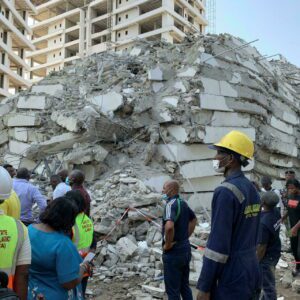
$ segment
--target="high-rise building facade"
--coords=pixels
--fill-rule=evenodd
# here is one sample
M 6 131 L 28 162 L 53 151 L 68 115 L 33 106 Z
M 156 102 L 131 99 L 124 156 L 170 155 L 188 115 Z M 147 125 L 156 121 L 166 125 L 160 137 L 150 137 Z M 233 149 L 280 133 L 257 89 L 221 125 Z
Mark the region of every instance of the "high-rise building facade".
M 36 49 L 30 39 L 32 31 L 28 24 L 29 15 L 34 14 L 36 11 L 34 6 L 30 0 L 1 0 L 0 3 L 0 78 L 0 100 L 24 88 L 28 88 L 31 84 L 29 77 L 30 67 L 26 62 L 26 51 L 33 51 Z
M 163 39 L 169 42 L 174 43 L 181 42 L 187 33 L 204 33 L 207 22 L 205 18 L 205 0 L 76 0 L 44 0 L 33 0 L 38 4 L 36 8 L 37 14 L 33 16 L 35 21 L 32 27 L 32 42 L 36 49 L 27 56 L 31 61 L 31 78 L 33 82 L 53 71 L 58 71 L 76 59 L 109 50 L 128 50 L 134 40 L 145 38 L 149 40 Z

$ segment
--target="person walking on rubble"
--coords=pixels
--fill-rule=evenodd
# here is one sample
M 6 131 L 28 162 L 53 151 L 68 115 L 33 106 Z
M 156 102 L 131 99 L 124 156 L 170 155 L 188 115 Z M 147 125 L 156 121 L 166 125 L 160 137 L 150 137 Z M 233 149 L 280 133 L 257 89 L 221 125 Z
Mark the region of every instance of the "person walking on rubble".
M 163 187 L 163 199 L 167 202 L 164 209 L 163 224 L 162 230 L 163 238 L 163 251 L 164 279 L 166 288 L 166 292 L 169 300 L 180 300 L 180 294 L 184 300 L 192 300 L 193 298 L 191 290 L 189 286 L 189 265 L 191 258 L 191 249 L 189 239 L 195 228 L 197 221 L 195 214 L 189 207 L 186 202 L 181 199 L 179 195 L 179 184 L 176 180 L 166 181 Z
M 213 161 L 213 167 L 216 172 L 223 173 L 225 177 L 225 181 L 215 189 L 212 201 L 212 210 L 211 231 L 204 254 L 203 261 L 203 266 L 197 284 L 198 293 L 197 300 L 205 300 L 209 299 L 218 300 L 222 299 L 226 300 L 241 299 L 246 300 L 257 299 L 260 292 L 261 283 L 261 279 L 258 259 L 256 253 L 256 246 L 259 226 L 260 212 L 260 198 L 258 193 L 251 181 L 246 178 L 241 169 L 249 164 L 248 160 L 252 158 L 254 153 L 254 147 L 253 143 L 249 137 L 243 133 L 238 131 L 232 131 L 227 134 L 217 143 L 209 147 L 218 151 Z
M 21 204 L 21 221 L 27 226 L 35 222 L 32 212 L 32 208 L 35 203 L 37 204 L 41 213 L 46 209 L 47 203 L 46 198 L 42 195 L 37 187 L 33 185 L 29 182 L 30 177 L 30 173 L 28 169 L 24 168 L 20 168 L 17 172 L 16 178 L 13 179 L 13 188 L 17 194 L 20 200 Z
M 66 196 L 65 195 L 66 193 L 71 190 L 71 187 L 66 184 L 66 183 L 62 181 L 61 177 L 57 174 L 58 175 L 52 175 L 50 178 L 50 184 L 53 190 L 53 194 L 52 199 L 54 200 L 60 197 Z
M 275 273 L 275 268 L 279 260 L 281 253 L 280 229 L 281 223 L 281 216 L 276 206 L 279 202 L 280 198 L 279 198 L 278 194 L 273 191 L 269 191 L 262 194 L 261 198 L 262 208 L 259 233 L 258 239 L 257 254 L 259 260 L 262 273 L 262 296 L 261 300 L 276 300 L 277 298 L 276 292 Z

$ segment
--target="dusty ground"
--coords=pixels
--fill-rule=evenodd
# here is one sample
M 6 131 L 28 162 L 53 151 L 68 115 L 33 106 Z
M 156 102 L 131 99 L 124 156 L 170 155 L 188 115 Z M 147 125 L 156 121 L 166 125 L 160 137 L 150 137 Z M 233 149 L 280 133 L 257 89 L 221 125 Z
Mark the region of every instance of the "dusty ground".
M 116 280 L 108 284 L 98 280 L 95 277 L 89 286 L 93 290 L 96 295 L 90 297 L 89 299 L 102 300 L 124 300 L 122 299 L 134 300 L 134 298 L 128 295 L 129 290 L 136 290 L 145 281 L 139 277 L 128 279 L 120 281 L 121 280 Z M 282 287 L 279 281 L 279 276 L 278 274 L 277 283 L 277 297 L 283 296 L 285 300 L 300 300 L 300 295 L 294 292 L 293 292 L 291 288 L 287 289 Z M 194 299 L 196 299 L 196 289 L 193 289 Z

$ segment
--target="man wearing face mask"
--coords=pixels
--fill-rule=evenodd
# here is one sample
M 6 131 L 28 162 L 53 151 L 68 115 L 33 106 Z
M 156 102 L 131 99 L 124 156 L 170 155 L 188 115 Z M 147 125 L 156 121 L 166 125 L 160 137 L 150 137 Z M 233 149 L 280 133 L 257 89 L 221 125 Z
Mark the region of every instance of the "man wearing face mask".
M 163 254 L 164 276 L 166 291 L 169 300 L 179 300 L 181 295 L 183 300 L 193 300 L 192 292 L 189 286 L 189 265 L 191 258 L 191 249 L 189 239 L 195 228 L 197 221 L 195 214 L 189 207 L 186 202 L 181 199 L 179 195 L 179 183 L 173 179 L 165 183 L 163 187 L 163 198 L 166 202 L 164 211 L 162 232 L 163 236 Z
M 212 210 L 211 231 L 204 254 L 202 270 L 197 285 L 198 292 L 197 300 L 219 299 L 241 299 L 246 300 L 257 299 L 260 291 L 261 284 L 258 259 L 256 255 L 256 249 L 259 225 L 260 211 L 260 199 L 257 191 L 251 182 L 244 175 L 240 168 L 248 166 L 248 160 L 252 158 L 254 153 L 254 147 L 253 143 L 249 137 L 243 133 L 238 131 L 232 131 L 221 139 L 219 143 L 213 145 L 211 148 L 217 151 L 213 165 L 215 171 L 224 174 L 225 180 L 220 186 L 215 189 L 212 202 Z

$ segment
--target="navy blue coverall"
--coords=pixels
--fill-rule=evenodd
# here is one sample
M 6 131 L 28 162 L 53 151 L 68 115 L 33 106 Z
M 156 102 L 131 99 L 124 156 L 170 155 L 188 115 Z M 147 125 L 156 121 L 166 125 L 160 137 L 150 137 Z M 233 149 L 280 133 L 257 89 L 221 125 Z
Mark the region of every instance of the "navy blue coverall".
M 256 254 L 256 249 L 259 225 L 260 211 L 260 198 L 254 186 L 244 175 L 242 171 L 238 171 L 228 177 L 214 192 L 212 203 L 212 216 L 211 231 L 204 254 L 202 270 L 196 288 L 202 291 L 211 293 L 211 299 L 223 300 L 232 300 L 234 299 L 249 300 L 259 293 L 261 282 L 261 277 L 259 269 L 259 263 Z
M 183 300 L 193 300 L 192 292 L 189 286 L 189 272 L 190 270 L 189 265 L 191 258 L 191 249 L 189 241 L 189 234 L 188 230 L 189 226 L 189 222 L 196 218 L 194 213 L 185 201 L 179 199 L 178 195 L 167 200 L 167 205 L 166 203 L 163 219 L 163 236 L 164 234 L 164 228 L 167 221 L 171 221 L 174 222 L 174 241 L 176 242 L 171 249 L 163 252 L 164 278 L 168 300 L 180 300 L 180 294 Z M 164 244 L 164 238 L 163 240 L 163 246 Z M 180 205 L 180 208 L 177 206 Z

